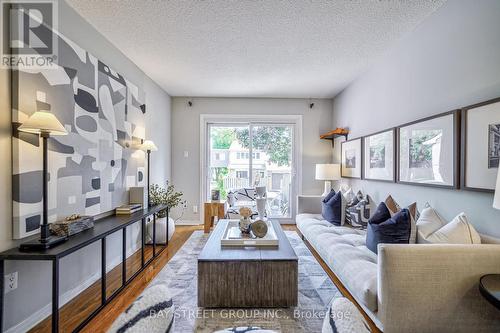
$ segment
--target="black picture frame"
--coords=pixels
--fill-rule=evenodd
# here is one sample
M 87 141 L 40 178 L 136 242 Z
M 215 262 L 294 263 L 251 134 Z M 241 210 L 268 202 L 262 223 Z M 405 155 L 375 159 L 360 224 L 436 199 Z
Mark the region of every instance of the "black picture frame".
M 396 127 L 396 148 L 397 152 L 396 175 L 396 182 L 399 184 L 430 187 L 446 189 L 460 189 L 460 161 L 459 163 L 461 148 L 460 149 L 461 123 L 461 112 L 460 108 L 455 110 L 449 111 L 407 123 Z M 422 183 L 406 181 L 400 179 L 401 173 L 401 129 L 409 126 L 443 117 L 450 116 L 448 115 L 453 115 L 453 145 L 452 150 L 454 155 L 453 158 L 453 175 L 452 179 L 453 181 L 452 185 L 443 185 L 426 183 Z
M 500 97 L 493 99 L 467 106 L 461 109 L 461 139 L 460 137 L 461 145 L 461 160 L 460 177 L 461 189 L 472 191 L 489 193 L 493 193 L 496 191 L 493 189 L 483 188 L 471 186 L 467 186 L 467 149 L 468 127 L 468 113 L 473 110 L 487 105 L 498 103 L 500 102 Z
M 341 142 L 341 178 L 353 179 L 357 179 L 361 180 L 363 179 L 364 159 L 363 154 L 364 156 L 363 143 L 362 137 L 358 137 L 353 139 L 352 139 Z M 360 176 L 358 177 L 348 176 L 344 175 L 343 171 L 344 167 L 344 160 L 342 152 L 343 150 L 344 145 L 348 143 L 354 142 L 355 141 L 359 141 L 360 143 Z
M 397 127 L 393 127 L 387 129 L 370 134 L 362 137 L 362 148 L 363 162 L 364 160 L 362 171 L 362 180 L 373 181 L 391 183 L 396 183 L 396 178 L 398 161 L 397 148 L 397 138 L 396 140 L 397 132 Z M 365 167 L 367 162 L 365 156 L 365 151 L 367 148 L 365 141 L 366 139 L 376 135 L 382 134 L 388 132 L 392 132 L 393 138 L 393 167 L 392 169 L 393 175 L 391 180 L 384 179 L 368 178 L 365 173 Z

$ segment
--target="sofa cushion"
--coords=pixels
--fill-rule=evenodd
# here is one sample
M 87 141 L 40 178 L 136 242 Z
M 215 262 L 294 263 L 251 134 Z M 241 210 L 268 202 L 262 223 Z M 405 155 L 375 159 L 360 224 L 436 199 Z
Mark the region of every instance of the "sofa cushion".
M 339 226 L 343 225 L 345 221 L 345 206 L 346 204 L 345 199 L 340 191 L 331 196 L 333 189 L 328 196 L 323 200 L 322 205 L 322 215 L 324 219 L 333 224 Z
M 372 311 L 377 311 L 377 256 L 366 247 L 366 230 L 352 228 L 350 225 L 336 226 L 322 219 L 322 215 L 308 214 L 298 214 L 296 220 L 298 229 L 330 268 L 359 302 L 363 303 L 366 307 Z
M 381 203 L 376 212 L 369 222 L 367 231 L 366 246 L 375 253 L 378 253 L 377 245 L 382 243 L 397 244 L 408 244 L 410 240 L 411 226 L 411 217 L 408 209 L 402 209 L 393 216 L 385 203 Z
M 378 306 L 377 299 L 377 256 L 364 245 L 354 246 L 347 241 L 345 241 L 345 237 L 340 236 L 344 241 L 342 243 L 334 239 L 334 244 L 329 247 L 327 263 L 344 285 L 359 302 L 363 303 L 366 307 L 372 311 L 376 311 Z

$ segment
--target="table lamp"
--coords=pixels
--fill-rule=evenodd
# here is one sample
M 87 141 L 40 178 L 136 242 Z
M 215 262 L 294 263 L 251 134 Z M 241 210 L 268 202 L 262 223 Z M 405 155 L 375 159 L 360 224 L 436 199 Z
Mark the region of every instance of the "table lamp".
M 151 205 L 149 190 L 150 190 L 150 155 L 152 151 L 157 151 L 158 149 L 152 140 L 145 140 L 141 146 L 142 150 L 146 151 L 147 155 L 147 183 L 148 203 L 148 207 L 152 206 Z
M 331 190 L 331 181 L 337 180 L 341 180 L 340 169 L 340 164 L 316 164 L 316 172 L 315 176 L 316 180 L 324 180 L 325 182 L 324 187 L 324 191 L 322 196 L 326 196 Z
M 65 237 L 51 236 L 50 229 L 48 222 L 48 140 L 49 136 L 64 135 L 68 134 L 64 127 L 55 116 L 54 114 L 46 111 L 38 111 L 31 115 L 18 129 L 18 131 L 36 134 L 42 137 L 43 145 L 43 166 L 42 175 L 43 189 L 42 193 L 43 209 L 43 214 L 42 218 L 40 239 L 21 244 L 20 248 L 27 251 L 32 250 L 42 250 L 51 248 L 64 241 L 68 238 Z
M 500 210 L 500 168 L 499 168 L 497 177 L 495 191 L 493 203 L 493 208 L 498 209 Z

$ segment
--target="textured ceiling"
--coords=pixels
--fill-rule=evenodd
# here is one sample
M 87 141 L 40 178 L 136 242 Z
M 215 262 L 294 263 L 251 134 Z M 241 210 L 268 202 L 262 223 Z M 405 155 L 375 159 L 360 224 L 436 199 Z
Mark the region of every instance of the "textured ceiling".
M 397 41 L 412 30 L 426 17 L 441 6 L 446 0 L 337 0 L 309 1 L 303 0 L 287 1 L 271 0 L 251 1 L 209 0 L 203 1 L 181 0 L 100 0 L 67 0 L 68 3 L 172 96 L 265 97 L 333 97 L 365 70 Z

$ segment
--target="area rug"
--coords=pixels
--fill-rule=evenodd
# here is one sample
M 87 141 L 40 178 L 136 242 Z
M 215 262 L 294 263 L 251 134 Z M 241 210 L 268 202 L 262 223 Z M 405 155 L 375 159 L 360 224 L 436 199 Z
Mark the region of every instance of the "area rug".
M 328 314 L 328 305 L 334 297 L 343 297 L 295 231 L 285 231 L 287 236 L 299 259 L 299 288 L 298 307 L 286 309 L 205 309 L 197 307 L 197 258 L 209 236 L 201 231 L 195 231 L 182 247 L 155 278 L 148 288 L 161 284 L 167 285 L 175 308 L 173 332 L 186 333 L 212 333 L 218 331 L 240 331 L 236 328 L 258 328 L 262 330 L 291 333 L 298 332 L 321 332 L 322 325 L 324 316 Z

